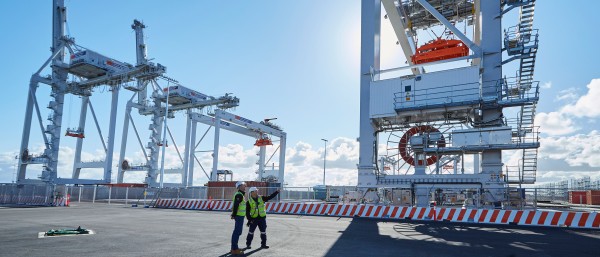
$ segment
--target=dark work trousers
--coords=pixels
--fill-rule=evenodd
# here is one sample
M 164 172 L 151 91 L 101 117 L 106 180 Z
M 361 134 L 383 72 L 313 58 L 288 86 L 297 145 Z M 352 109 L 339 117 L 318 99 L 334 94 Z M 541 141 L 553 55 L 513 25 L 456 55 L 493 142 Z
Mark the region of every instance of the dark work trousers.
M 234 219 L 235 219 L 235 225 L 231 238 L 231 249 L 234 250 L 239 249 L 238 244 L 239 238 L 242 233 L 242 231 L 244 223 L 245 216 L 238 216 L 236 215 Z
M 266 223 L 266 218 L 260 218 L 253 220 L 253 221 L 250 225 L 248 234 L 246 240 L 246 246 L 250 246 L 253 239 L 255 230 L 257 225 L 260 231 L 261 244 L 262 246 L 266 245 L 267 238 L 266 233 L 267 224 Z

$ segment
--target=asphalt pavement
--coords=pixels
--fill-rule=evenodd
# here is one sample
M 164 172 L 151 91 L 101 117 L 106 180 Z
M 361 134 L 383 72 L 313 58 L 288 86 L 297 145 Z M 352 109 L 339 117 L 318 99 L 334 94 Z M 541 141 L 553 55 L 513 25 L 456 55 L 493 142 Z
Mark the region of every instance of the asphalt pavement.
M 258 249 L 260 238 L 255 236 L 252 249 L 246 251 L 245 256 L 600 256 L 600 230 L 469 224 L 442 222 L 394 221 L 377 219 L 282 215 L 272 215 L 267 216 L 267 229 L 269 249 Z M 144 208 L 116 204 L 110 205 L 102 203 L 73 203 L 71 207 L 0 208 L 0 256 L 229 256 L 231 232 L 234 224 L 226 212 Z M 96 234 L 64 237 L 38 238 L 38 233 L 53 229 L 65 228 L 73 229 L 79 226 L 92 230 Z M 244 246 L 248 227 L 244 227 L 239 243 Z

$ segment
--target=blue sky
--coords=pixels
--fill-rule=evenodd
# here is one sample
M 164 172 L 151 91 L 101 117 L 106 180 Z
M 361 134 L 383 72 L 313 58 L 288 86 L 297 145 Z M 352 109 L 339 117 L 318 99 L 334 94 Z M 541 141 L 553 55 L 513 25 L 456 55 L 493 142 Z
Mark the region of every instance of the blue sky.
M 242 100 L 235 113 L 257 121 L 273 116 L 288 134 L 288 156 L 292 159 L 290 169 L 301 185 L 310 184 L 317 178 L 323 147 L 322 138 L 332 139 L 328 149 L 328 160 L 340 164 L 331 168 L 337 183 L 351 183 L 356 174 L 353 170 L 358 154 L 355 139 L 358 135 L 360 30 L 360 1 L 239 1 L 234 4 L 221 1 L 143 1 L 81 1 L 67 0 L 69 33 L 79 44 L 119 60 L 135 63 L 135 38 L 130 26 L 134 18 L 142 20 L 148 27 L 145 31 L 149 57 L 166 66 L 169 76 L 177 79 L 184 85 L 210 95 L 233 93 Z M 540 30 L 540 48 L 536 65 L 535 78 L 545 85 L 538 108 L 541 125 L 549 123 L 543 135 L 552 146 L 556 142 L 568 142 L 598 140 L 599 113 L 581 114 L 590 104 L 577 102 L 592 91 L 587 85 L 600 76 L 597 62 L 600 58 L 597 29 L 600 25 L 596 13 L 600 6 L 599 1 L 581 1 L 578 5 L 586 5 L 575 12 L 565 11 L 565 7 L 550 1 L 537 1 L 534 26 Z M 0 28 L 5 36 L 0 44 L 5 61 L 1 64 L 5 91 L 0 97 L 0 103 L 7 125 L 0 127 L 3 140 L 0 151 L 3 155 L 0 166 L 0 181 L 11 181 L 14 171 L 14 156 L 19 146 L 29 77 L 49 56 L 51 28 L 51 1 L 3 1 L 1 5 L 5 11 L 0 18 Z M 594 153 L 600 153 L 599 149 L 575 147 L 566 158 L 547 149 L 539 167 L 553 173 L 552 179 L 571 175 L 567 171 L 578 176 L 600 173 L 600 164 L 590 161 Z M 243 153 L 245 161 L 238 165 L 252 164 L 252 139 L 229 134 L 222 138 L 222 144 L 233 153 Z M 383 66 L 404 63 L 399 49 L 390 33 L 382 36 Z M 102 124 L 107 124 L 110 96 L 99 91 L 91 98 Z M 79 109 L 77 97 L 66 97 L 64 126 L 76 126 Z M 84 149 L 93 157 L 102 145 L 92 134 Z M 176 135 L 184 133 L 184 123 L 179 113 L 178 120 L 169 121 Z M 128 155 L 134 156 L 139 148 L 131 133 Z M 123 113 L 119 110 L 116 143 L 120 142 Z M 43 88 L 38 95 L 42 107 L 47 101 L 47 88 Z M 32 145 L 42 143 L 34 123 Z M 74 147 L 75 139 L 63 138 L 62 147 Z M 119 104 L 122 109 L 131 92 L 122 92 Z M 579 162 L 569 163 L 571 156 L 591 155 Z M 136 126 L 146 128 L 148 119 L 137 117 Z M 251 168 L 240 170 L 243 178 L 251 178 Z M 591 103 L 593 107 L 600 109 L 600 104 Z M 384 25 L 384 33 L 391 31 Z M 554 172 L 552 167 L 562 167 Z M 301 160 L 301 165 L 292 160 Z

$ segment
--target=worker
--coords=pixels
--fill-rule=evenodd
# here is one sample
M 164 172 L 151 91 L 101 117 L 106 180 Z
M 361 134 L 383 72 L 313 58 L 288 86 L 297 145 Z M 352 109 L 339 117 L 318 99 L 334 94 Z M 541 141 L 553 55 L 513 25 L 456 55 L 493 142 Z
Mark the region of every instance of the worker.
M 245 194 L 246 184 L 242 181 L 238 181 L 236 184 L 236 188 L 237 190 L 233 198 L 233 206 L 231 215 L 231 219 L 235 220 L 235 224 L 233 232 L 231 238 L 231 255 L 238 255 L 243 254 L 243 250 L 238 247 L 238 242 L 243 230 L 244 217 L 246 216 L 246 205 Z
M 258 225 L 259 231 L 260 229 L 261 247 L 259 248 L 267 249 L 270 247 L 266 244 L 267 240 L 266 231 L 267 226 L 266 221 L 266 217 L 265 202 L 266 202 L 274 198 L 281 191 L 278 189 L 269 196 L 259 196 L 257 187 L 251 187 L 249 191 L 249 195 L 247 203 L 246 212 L 246 217 L 248 221 L 247 226 L 249 227 L 249 231 L 246 240 L 246 249 L 251 249 L 251 243 L 253 239 L 255 230 Z

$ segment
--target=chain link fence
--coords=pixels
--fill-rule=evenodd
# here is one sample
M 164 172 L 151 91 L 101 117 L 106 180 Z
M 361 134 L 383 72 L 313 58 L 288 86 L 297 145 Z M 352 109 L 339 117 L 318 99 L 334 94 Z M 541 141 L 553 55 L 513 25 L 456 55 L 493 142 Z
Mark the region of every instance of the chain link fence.
M 5 184 L 0 184 L 0 204 L 5 205 L 51 205 L 54 201 L 54 199 L 62 197 L 62 194 L 54 190 L 54 187 L 43 185 L 27 185 Z
M 107 185 L 63 186 L 30 185 L 0 184 L 0 205 L 56 205 L 57 199 L 69 199 L 69 203 L 82 202 L 117 204 L 126 204 L 153 205 L 157 199 L 205 199 L 230 201 L 237 189 L 229 187 L 154 188 L 130 187 Z M 599 207 L 600 191 L 596 190 L 591 186 L 584 188 L 590 190 L 576 190 L 563 186 L 552 186 L 548 187 L 524 188 L 500 188 L 496 189 L 433 187 L 418 199 L 428 199 L 427 204 L 450 207 L 467 208 L 536 209 L 540 208 L 559 209 L 578 207 Z M 290 202 L 301 202 L 312 201 L 338 203 L 369 203 L 400 206 L 415 206 L 417 202 L 417 190 L 409 188 L 382 188 L 375 190 L 361 190 L 351 186 L 317 186 L 315 187 L 285 187 L 273 201 Z M 259 194 L 267 196 L 280 188 L 274 187 L 259 187 Z M 423 207 L 423 202 L 418 205 Z

